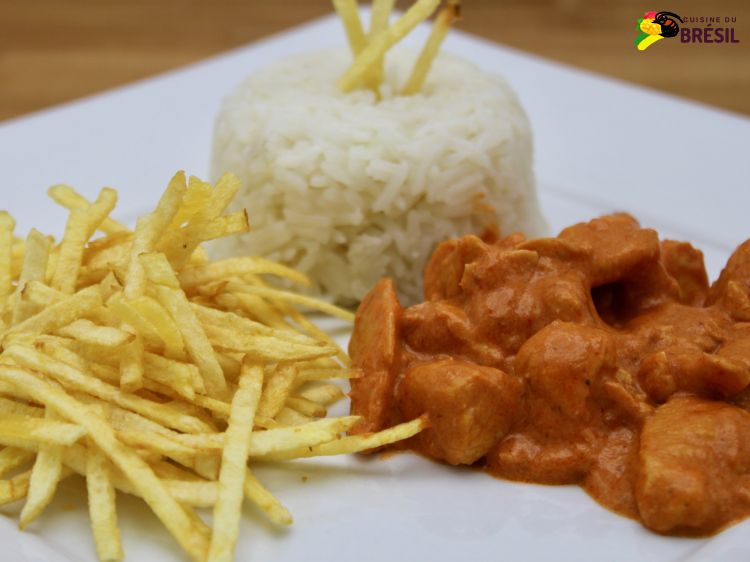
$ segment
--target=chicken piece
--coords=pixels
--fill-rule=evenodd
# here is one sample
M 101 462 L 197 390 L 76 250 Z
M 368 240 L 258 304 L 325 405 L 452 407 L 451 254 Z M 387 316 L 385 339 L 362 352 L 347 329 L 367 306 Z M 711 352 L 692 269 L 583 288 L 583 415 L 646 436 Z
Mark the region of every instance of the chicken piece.
M 719 279 L 711 286 L 706 304 L 711 305 L 720 302 L 723 298 L 727 296 L 731 283 L 735 283 L 735 289 L 739 289 L 746 297 L 750 292 L 750 240 L 747 240 L 734 251 L 720 275 Z
M 717 353 L 722 357 L 736 361 L 742 365 L 745 369 L 750 370 L 750 325 L 746 324 L 736 324 Z
M 617 426 L 621 425 L 641 427 L 644 419 L 653 413 L 654 407 L 646 394 L 636 382 L 632 374 L 625 369 L 619 368 L 613 378 L 605 380 L 597 390 L 596 398 L 603 408 L 602 412 L 605 423 L 610 426 Z
M 427 301 L 433 301 L 458 297 L 462 293 L 460 285 L 466 264 L 476 260 L 486 255 L 492 251 L 492 247 L 476 236 L 468 235 L 458 239 L 445 241 L 438 245 L 426 265 L 423 277 L 424 294 Z
M 702 252 L 686 242 L 679 242 L 665 239 L 661 244 L 661 261 L 668 274 L 676 280 L 679 287 L 680 299 L 681 303 L 692 306 L 703 306 L 708 294 L 709 285 Z
M 526 380 L 530 399 L 544 405 L 550 416 L 556 417 L 557 424 L 573 420 L 581 424 L 590 418 L 588 399 L 593 388 L 598 386 L 605 376 L 615 374 L 617 370 L 615 346 L 609 334 L 603 330 L 570 323 L 554 322 L 539 332 L 525 343 L 518 354 L 515 365 L 516 373 Z M 554 432 L 558 429 L 553 424 L 549 431 Z
M 425 413 L 429 415 L 431 427 L 414 438 L 415 447 L 429 457 L 444 460 L 451 464 L 472 464 L 484 456 L 490 448 L 509 431 L 520 410 L 523 385 L 519 379 L 500 370 L 451 359 L 445 359 L 419 364 L 408 371 L 400 382 L 397 393 L 398 404 L 406 419 L 413 419 Z
M 716 305 L 727 311 L 731 315 L 732 319 L 738 322 L 750 322 L 750 293 L 738 282 L 730 279 L 726 284 L 725 288 Z
M 614 511 L 630 517 L 637 518 L 638 513 L 632 486 L 633 467 L 637 459 L 638 447 L 637 433 L 626 427 L 619 427 L 608 434 L 604 444 L 596 456 L 596 460 L 584 480 L 583 486 L 590 495 Z
M 660 250 L 658 236 L 654 230 L 641 228 L 636 220 L 628 214 L 620 213 L 599 218 L 586 223 L 580 223 L 564 229 L 559 235 L 560 239 L 571 243 L 588 253 L 590 257 L 587 268 L 591 286 L 595 287 L 624 279 L 647 263 L 652 263 L 658 260 Z
M 488 455 L 488 465 L 493 473 L 506 478 L 554 484 L 580 483 L 596 461 L 596 455 L 606 438 L 601 405 L 593 399 L 604 381 L 614 377 L 616 372 L 615 350 L 611 336 L 602 329 L 561 322 L 553 322 L 528 340 L 516 356 L 515 371 L 526 383 L 525 416 L 519 427 Z
M 473 325 L 469 321 L 463 308 L 449 301 L 430 301 L 407 308 L 404 312 L 401 331 L 403 339 L 410 349 L 420 353 L 445 354 L 467 358 L 480 364 L 501 367 L 505 358 L 500 349 L 492 345 L 480 341 Z
M 713 307 L 700 308 L 683 305 L 675 302 L 662 305 L 642 314 L 621 327 L 617 334 L 618 361 L 621 367 L 637 375 L 643 361 L 648 355 L 671 348 L 688 351 L 714 353 L 725 341 L 727 332 L 733 325 L 725 313 Z
M 527 339 L 553 321 L 558 320 L 593 325 L 597 322 L 596 313 L 585 276 L 566 261 L 580 259 L 586 256 L 570 244 L 556 239 L 541 239 L 521 243 L 514 249 L 490 254 L 467 266 L 462 285 L 465 293 L 467 315 L 476 327 L 477 338 L 497 345 L 507 357 L 513 356 Z
M 581 435 L 571 436 L 561 439 L 557 435 L 550 439 L 539 431 L 532 430 L 528 433 L 511 433 L 487 454 L 487 463 L 489 470 L 493 475 L 512 480 L 549 484 L 580 484 L 595 462 L 595 453 L 592 449 L 592 443 L 585 440 Z M 593 436 L 592 441 L 600 441 L 599 436 Z M 569 434 L 571 427 L 566 427 L 564 431 Z M 575 427 L 580 433 L 581 427 Z
M 750 514 L 750 413 L 732 405 L 689 396 L 675 396 L 646 421 L 640 437 L 640 446 L 635 478 L 635 496 L 640 515 L 645 525 L 656 532 L 677 534 L 704 535 L 710 534 L 736 519 Z
M 745 363 L 735 358 L 683 348 L 669 348 L 663 351 L 653 353 L 644 359 L 638 373 L 638 378 L 641 386 L 651 399 L 659 403 L 667 401 L 676 392 L 685 391 L 709 398 L 728 399 L 738 394 L 750 384 L 750 370 Z
M 393 389 L 399 366 L 399 326 L 402 312 L 392 279 L 384 278 L 365 296 L 356 313 L 355 324 L 349 347 L 349 352 L 352 358 L 353 367 L 361 369 L 363 374 L 360 378 L 351 380 L 351 415 L 360 415 L 364 419 L 349 431 L 354 434 L 380 430 L 392 424 L 397 413 L 393 411 Z

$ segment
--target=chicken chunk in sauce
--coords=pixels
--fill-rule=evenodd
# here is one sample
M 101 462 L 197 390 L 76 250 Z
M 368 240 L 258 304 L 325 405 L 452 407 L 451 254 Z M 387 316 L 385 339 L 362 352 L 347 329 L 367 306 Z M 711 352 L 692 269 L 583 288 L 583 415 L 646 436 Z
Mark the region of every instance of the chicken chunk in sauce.
M 365 418 L 353 433 L 374 431 L 427 413 L 433 426 L 408 442 L 420 454 L 453 464 L 479 464 L 495 476 L 534 482 L 581 485 L 600 503 L 661 533 L 707 535 L 750 514 L 750 241 L 737 248 L 717 282 L 709 287 L 701 253 L 686 242 L 660 241 L 655 230 L 641 228 L 629 215 L 615 214 L 565 228 L 557 238 L 526 240 L 518 233 L 497 241 L 468 236 L 439 244 L 424 272 L 425 302 L 402 310 L 391 281 L 382 279 L 359 306 L 350 348 L 354 364 L 364 375 L 352 383 L 352 412 Z

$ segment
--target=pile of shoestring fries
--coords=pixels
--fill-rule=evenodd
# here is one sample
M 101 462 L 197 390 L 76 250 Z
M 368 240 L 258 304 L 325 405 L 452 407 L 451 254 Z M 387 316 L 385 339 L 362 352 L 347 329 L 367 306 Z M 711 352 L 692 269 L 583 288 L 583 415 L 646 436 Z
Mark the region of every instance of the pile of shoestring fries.
M 232 561 L 244 499 L 256 505 L 276 524 L 289 525 L 293 519 L 278 499 L 259 482 L 249 467 L 254 463 L 357 452 L 408 438 L 421 430 L 425 422 L 419 419 L 373 435 L 343 436 L 359 419 L 355 417 L 326 418 L 327 408 L 345 394 L 333 380 L 354 377 L 344 352 L 299 310 L 299 305 L 351 320 L 352 314 L 333 305 L 269 285 L 268 275 L 306 285 L 309 280 L 291 268 L 254 256 L 210 262 L 202 243 L 249 230 L 246 212 L 224 213 L 240 186 L 235 176 L 226 175 L 214 186 L 177 172 L 152 212 L 139 218 L 133 231 L 109 217 L 118 195 L 105 187 L 91 203 L 67 186 L 51 187 L 50 196 L 70 212 L 61 242 L 32 229 L 25 240 L 14 236 L 15 223 L 8 213 L 0 213 L 0 479 L 0 505 L 25 500 L 19 517 L 22 530 L 38 517 L 50 503 L 61 480 L 78 474 L 85 478 L 92 532 L 100 561 L 123 560 L 116 508 L 117 491 L 142 498 L 193 561 Z M 205 523 L 195 508 L 213 509 L 213 528 Z
M 383 80 L 383 71 L 384 59 L 387 51 L 404 38 L 416 27 L 431 16 L 441 4 L 441 0 L 418 0 L 390 26 L 389 21 L 395 0 L 373 0 L 369 33 L 365 33 L 359 14 L 357 0 L 333 0 L 333 4 L 343 23 L 351 50 L 354 56 L 354 62 L 340 78 L 337 84 L 340 89 L 345 92 L 364 87 L 377 91 Z M 460 16 L 460 0 L 447 0 L 444 7 L 437 14 L 430 34 L 414 65 L 412 72 L 401 91 L 401 95 L 412 95 L 420 91 L 433 62 L 451 26 Z

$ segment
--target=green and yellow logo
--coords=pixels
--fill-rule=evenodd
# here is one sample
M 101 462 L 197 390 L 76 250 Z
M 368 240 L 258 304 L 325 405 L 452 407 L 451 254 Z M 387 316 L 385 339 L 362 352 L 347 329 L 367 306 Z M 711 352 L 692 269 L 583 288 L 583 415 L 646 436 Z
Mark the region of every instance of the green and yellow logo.
M 638 26 L 639 34 L 634 42 L 638 50 L 643 51 L 653 44 L 662 39 L 675 37 L 679 34 L 680 28 L 678 22 L 683 23 L 682 17 L 672 12 L 660 11 L 661 12 L 649 11 L 643 17 L 638 20 Z

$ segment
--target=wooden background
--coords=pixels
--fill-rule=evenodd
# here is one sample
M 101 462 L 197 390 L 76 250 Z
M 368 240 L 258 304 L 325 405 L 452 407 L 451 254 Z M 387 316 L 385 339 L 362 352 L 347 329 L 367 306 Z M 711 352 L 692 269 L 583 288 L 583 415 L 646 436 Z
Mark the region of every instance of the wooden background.
M 0 0 L 0 120 L 92 93 L 171 69 L 252 41 L 331 11 L 330 0 Z M 750 115 L 750 0 L 673 0 L 669 2 L 643 0 L 464 0 L 463 18 L 457 27 L 475 34 L 555 60 Z M 642 53 L 633 46 L 637 18 L 648 10 L 672 10 L 683 16 L 700 15 L 737 16 L 736 33 L 742 43 L 733 45 L 681 45 L 677 39 L 663 41 Z M 402 9 L 410 2 L 398 2 Z

